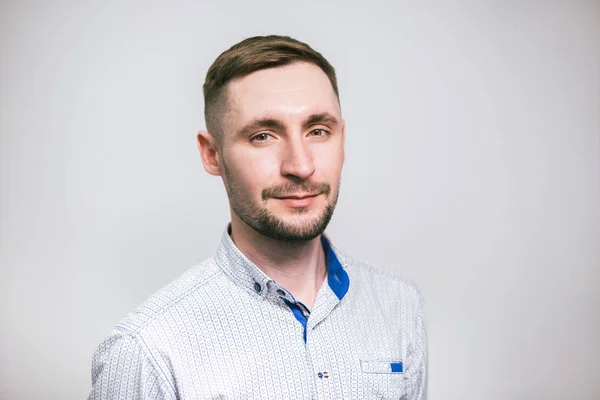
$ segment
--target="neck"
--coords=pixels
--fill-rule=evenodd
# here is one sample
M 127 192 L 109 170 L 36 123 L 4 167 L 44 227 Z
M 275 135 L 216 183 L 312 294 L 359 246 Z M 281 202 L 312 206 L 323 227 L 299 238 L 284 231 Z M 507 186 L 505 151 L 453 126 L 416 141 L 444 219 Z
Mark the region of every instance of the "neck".
M 312 309 L 317 293 L 324 281 L 326 274 L 326 264 L 320 236 L 308 241 L 291 243 L 279 241 L 265 236 L 259 233 L 242 221 L 232 211 L 231 237 L 238 249 L 251 261 L 268 276 L 290 292 L 296 300 L 300 301 L 310 309 Z

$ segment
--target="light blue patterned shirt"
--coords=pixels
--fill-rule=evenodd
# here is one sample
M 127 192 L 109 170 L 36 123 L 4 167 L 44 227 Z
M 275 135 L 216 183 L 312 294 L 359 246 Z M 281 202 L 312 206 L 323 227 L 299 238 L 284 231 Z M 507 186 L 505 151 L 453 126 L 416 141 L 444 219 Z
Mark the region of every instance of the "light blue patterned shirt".
M 427 345 L 423 303 L 419 291 L 414 285 L 391 273 L 382 271 L 343 255 L 322 235 L 322 241 L 327 263 L 327 278 L 319 290 L 312 311 L 295 301 L 289 292 L 267 276 L 238 250 L 226 230 L 216 256 L 202 262 L 159 291 L 121 321 L 100 345 L 92 358 L 92 399 L 426 399 L 427 373 Z

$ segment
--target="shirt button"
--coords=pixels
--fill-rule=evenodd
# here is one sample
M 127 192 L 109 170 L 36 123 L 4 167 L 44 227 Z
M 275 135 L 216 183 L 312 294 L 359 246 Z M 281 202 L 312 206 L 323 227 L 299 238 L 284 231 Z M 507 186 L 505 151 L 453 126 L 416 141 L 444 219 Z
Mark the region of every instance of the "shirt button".
M 281 296 L 285 296 L 286 295 L 284 291 L 280 289 L 277 289 L 277 293 Z
M 261 290 L 261 285 L 257 282 L 255 282 L 254 285 L 254 289 L 258 294 Z

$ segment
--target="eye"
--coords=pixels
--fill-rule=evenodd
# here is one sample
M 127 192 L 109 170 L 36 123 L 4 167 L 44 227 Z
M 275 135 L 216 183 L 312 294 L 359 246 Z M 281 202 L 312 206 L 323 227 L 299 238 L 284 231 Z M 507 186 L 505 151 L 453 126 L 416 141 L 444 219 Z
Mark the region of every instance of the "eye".
M 329 132 L 324 129 L 322 129 L 318 128 L 311 131 L 309 133 L 310 136 L 318 137 L 322 137 L 327 135 L 328 133 Z
M 251 141 L 256 142 L 264 142 L 268 140 L 268 139 L 273 136 L 267 133 L 263 132 L 256 135 L 251 138 Z

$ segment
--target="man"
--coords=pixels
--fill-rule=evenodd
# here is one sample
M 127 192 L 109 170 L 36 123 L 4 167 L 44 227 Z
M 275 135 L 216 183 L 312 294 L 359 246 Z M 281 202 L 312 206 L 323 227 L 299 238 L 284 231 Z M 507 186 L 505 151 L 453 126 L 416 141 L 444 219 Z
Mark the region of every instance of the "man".
M 200 264 L 154 295 L 118 324 L 94 354 L 92 370 L 93 389 L 89 399 L 211 399 L 215 398 L 294 399 L 388 398 L 425 399 L 427 360 L 425 324 L 422 300 L 416 287 L 390 273 L 380 271 L 340 253 L 323 233 L 332 215 L 337 200 L 344 155 L 345 124 L 342 119 L 335 70 L 325 58 L 307 45 L 288 37 L 268 36 L 245 39 L 220 55 L 208 71 L 204 86 L 206 131 L 198 133 L 198 146 L 206 172 L 222 177 L 230 201 L 231 219 L 216 255 Z

